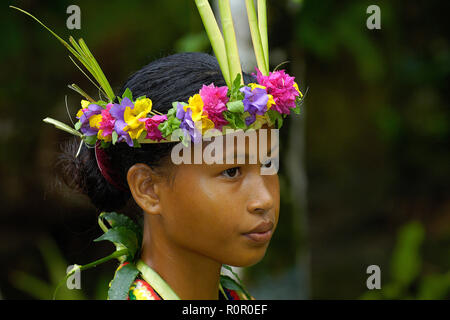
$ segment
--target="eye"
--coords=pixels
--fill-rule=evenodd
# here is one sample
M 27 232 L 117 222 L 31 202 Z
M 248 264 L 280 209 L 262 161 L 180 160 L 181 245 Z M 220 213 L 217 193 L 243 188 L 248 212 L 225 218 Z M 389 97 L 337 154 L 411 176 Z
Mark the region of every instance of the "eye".
M 235 178 L 239 176 L 240 174 L 240 167 L 234 167 L 223 171 L 222 172 L 221 174 L 226 177 L 229 178 Z

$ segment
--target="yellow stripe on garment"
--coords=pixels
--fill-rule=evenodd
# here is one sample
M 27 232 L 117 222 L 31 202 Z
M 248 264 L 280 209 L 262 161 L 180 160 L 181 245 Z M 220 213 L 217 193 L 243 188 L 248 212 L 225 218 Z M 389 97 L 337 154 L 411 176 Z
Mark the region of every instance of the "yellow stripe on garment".
M 141 273 L 144 280 L 161 296 L 163 300 L 180 300 L 176 293 L 172 290 L 165 280 L 161 278 L 159 274 L 157 273 L 141 260 L 137 261 L 137 268 Z

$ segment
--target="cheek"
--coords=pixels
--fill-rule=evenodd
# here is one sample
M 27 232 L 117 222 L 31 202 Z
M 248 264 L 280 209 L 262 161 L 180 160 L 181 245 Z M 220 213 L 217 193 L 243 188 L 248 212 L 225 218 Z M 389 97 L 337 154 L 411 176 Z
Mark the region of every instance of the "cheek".
M 230 201 L 230 194 L 211 179 L 198 177 L 195 182 L 185 185 L 177 184 L 172 191 L 165 196 L 162 204 L 164 213 L 165 227 L 168 236 L 180 245 L 196 251 L 200 251 L 219 252 L 219 248 L 223 248 L 233 237 L 233 235 L 237 233 L 239 220 L 234 213 L 243 211 L 239 206 L 239 201 Z

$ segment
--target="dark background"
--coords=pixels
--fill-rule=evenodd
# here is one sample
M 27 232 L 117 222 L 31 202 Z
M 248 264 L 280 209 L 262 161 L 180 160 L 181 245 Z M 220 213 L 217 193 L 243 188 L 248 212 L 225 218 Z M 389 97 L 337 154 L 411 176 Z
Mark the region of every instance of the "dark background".
M 300 132 L 289 119 L 283 132 L 280 178 L 282 189 L 282 207 L 279 226 L 264 261 L 244 271 L 245 282 L 255 298 L 350 299 L 368 298 L 381 299 L 449 299 L 450 287 L 449 106 L 450 47 L 445 29 L 447 17 L 441 1 L 299 1 L 269 0 L 269 35 L 272 69 L 283 60 L 291 61 L 282 67 L 296 77 L 302 90 L 309 89 L 303 109 Z M 180 51 L 212 52 L 193 1 L 24 1 L 3 2 L 1 11 L 0 52 L 0 294 L 3 299 L 48 299 L 70 263 L 84 264 L 113 252 L 112 244 L 91 242 L 102 233 L 97 224 L 97 213 L 85 197 L 75 194 L 56 181 L 53 164 L 61 143 L 70 136 L 41 121 L 47 116 L 69 123 L 64 100 L 66 95 L 72 117 L 79 108 L 79 96 L 65 86 L 74 82 L 93 95 L 92 86 L 69 60 L 67 51 L 47 31 L 24 15 L 6 6 L 11 4 L 31 12 L 66 40 L 71 35 L 84 38 L 115 90 L 133 73 L 152 60 Z M 104 299 L 116 264 L 110 263 L 82 273 L 82 291 L 61 289 L 59 298 Z M 304 171 L 305 200 L 295 198 L 292 164 L 285 164 L 283 154 L 295 147 L 290 141 L 300 141 L 302 161 L 294 164 Z M 368 291 L 366 267 L 372 264 L 380 266 L 382 290 Z M 366 28 L 367 6 L 377 4 L 381 10 L 381 31 Z M 66 8 L 75 3 L 81 8 L 81 30 L 68 30 Z

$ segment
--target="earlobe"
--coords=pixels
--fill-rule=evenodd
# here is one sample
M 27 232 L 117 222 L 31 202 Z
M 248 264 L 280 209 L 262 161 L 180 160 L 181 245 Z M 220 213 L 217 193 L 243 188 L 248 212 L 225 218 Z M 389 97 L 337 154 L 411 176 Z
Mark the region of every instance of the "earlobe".
M 159 189 L 158 187 L 159 179 L 155 172 L 147 165 L 139 163 L 134 165 L 128 170 L 127 179 L 132 195 L 136 203 L 148 214 L 161 214 L 160 208 Z

